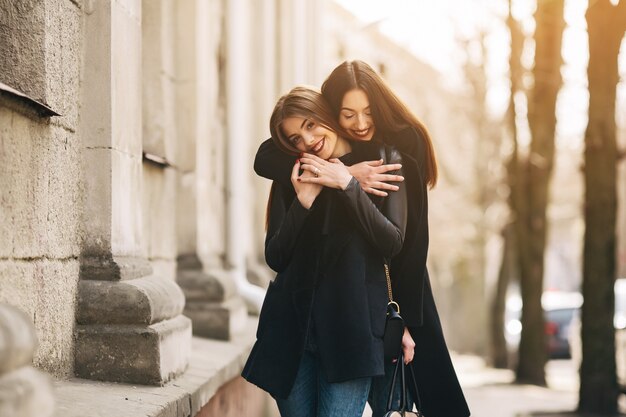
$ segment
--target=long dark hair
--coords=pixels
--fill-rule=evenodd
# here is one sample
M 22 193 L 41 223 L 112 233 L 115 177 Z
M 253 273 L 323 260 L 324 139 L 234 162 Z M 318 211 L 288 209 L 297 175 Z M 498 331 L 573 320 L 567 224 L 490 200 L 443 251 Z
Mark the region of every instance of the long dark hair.
M 378 73 L 371 68 L 367 63 L 359 60 L 353 61 L 345 61 L 334 69 L 322 85 L 321 92 L 331 108 L 334 118 L 338 120 L 344 95 L 354 89 L 361 89 L 367 94 L 369 101 L 375 128 L 388 143 L 394 145 L 394 133 L 411 126 L 416 129 L 424 144 L 426 152 L 425 159 L 425 182 L 431 189 L 435 186 L 438 176 L 438 169 L 434 149 L 430 135 L 426 127 L 407 107 L 396 95 Z

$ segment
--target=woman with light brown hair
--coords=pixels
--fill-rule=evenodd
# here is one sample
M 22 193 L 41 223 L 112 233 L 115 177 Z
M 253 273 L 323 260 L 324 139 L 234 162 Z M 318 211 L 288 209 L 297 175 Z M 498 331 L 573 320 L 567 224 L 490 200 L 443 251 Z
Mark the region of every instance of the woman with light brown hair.
M 322 92 L 343 132 L 353 143 L 368 142 L 384 143 L 401 152 L 408 199 L 408 214 L 406 234 L 402 250 L 391 261 L 390 268 L 394 295 L 399 304 L 406 327 L 403 339 L 403 352 L 405 361 L 413 366 L 423 412 L 427 417 L 467 417 L 470 413 L 450 358 L 433 296 L 426 264 L 429 238 L 427 189 L 435 186 L 437 179 L 437 167 L 433 143 L 425 126 L 392 91 L 384 80 L 365 61 L 344 61 L 333 70 L 322 86 Z M 349 169 L 364 190 L 372 195 L 393 196 L 396 185 L 388 183 L 400 179 L 390 177 L 384 171 L 387 167 L 373 160 L 352 165 Z M 267 140 L 260 147 L 255 160 L 255 170 L 259 175 L 284 183 L 293 160 L 278 150 L 271 140 Z M 394 364 L 386 364 L 386 377 L 373 380 L 369 401 L 376 417 L 383 415 Z M 330 162 L 305 154 L 321 168 Z M 318 181 L 314 178 L 302 181 Z
M 389 197 L 372 201 L 349 171 L 348 166 L 385 154 L 395 164 L 402 162 L 399 153 L 372 142 L 350 142 L 338 133 L 339 127 L 321 94 L 309 88 L 296 87 L 278 100 L 270 120 L 270 129 L 275 146 L 284 155 L 306 155 L 294 161 L 288 183 L 274 182 L 268 207 L 268 223 L 264 258 L 277 275 L 268 288 L 259 319 L 256 341 L 241 375 L 273 396 L 283 417 L 360 417 L 363 413 L 373 378 L 385 376 L 383 337 L 387 304 L 387 292 L 384 263 L 400 251 L 404 240 L 407 212 L 406 191 L 402 185 Z

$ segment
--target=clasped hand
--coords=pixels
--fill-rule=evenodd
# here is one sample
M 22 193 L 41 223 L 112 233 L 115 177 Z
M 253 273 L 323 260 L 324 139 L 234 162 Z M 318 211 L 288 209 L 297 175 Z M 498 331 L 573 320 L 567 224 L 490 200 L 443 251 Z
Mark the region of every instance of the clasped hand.
M 398 170 L 403 166 L 399 164 L 383 164 L 383 160 L 366 161 L 347 167 L 339 159 L 333 158 L 327 161 L 312 154 L 304 153 L 293 167 L 291 179 L 301 204 L 306 208 L 309 209 L 323 186 L 339 189 L 346 189 L 352 177 L 356 178 L 365 192 L 380 196 L 387 196 L 387 191 L 397 191 L 399 187 L 387 182 L 404 182 L 404 177 L 392 174 L 387 174 L 387 172 Z M 302 174 L 298 173 L 302 170 Z
M 338 159 L 332 158 L 327 161 L 311 154 L 304 153 L 300 159 L 300 167 L 303 171 L 303 175 L 298 178 L 299 182 L 307 184 L 315 184 L 337 189 L 345 190 L 350 182 L 352 177 L 347 167 Z M 311 175 L 304 175 L 306 173 Z

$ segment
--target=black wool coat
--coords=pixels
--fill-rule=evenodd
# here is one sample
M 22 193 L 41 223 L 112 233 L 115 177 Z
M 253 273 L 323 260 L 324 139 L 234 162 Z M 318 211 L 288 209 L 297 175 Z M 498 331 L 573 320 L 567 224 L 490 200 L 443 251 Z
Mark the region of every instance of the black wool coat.
M 426 150 L 419 132 L 414 127 L 407 127 L 395 133 L 393 137 L 381 138 L 385 143 L 393 145 L 402 155 L 408 207 L 406 234 L 402 250 L 390 261 L 390 267 L 394 298 L 398 301 L 401 308 L 401 314 L 416 344 L 414 360 L 410 363 L 414 369 L 424 414 L 429 417 L 468 417 L 470 412 L 453 366 L 445 340 L 430 283 L 426 263 L 429 242 L 427 186 L 424 181 L 425 173 Z M 290 184 L 290 174 L 295 158 L 281 152 L 269 138 L 261 144 L 255 157 L 254 168 L 258 175 L 285 184 Z M 372 160 L 381 158 L 375 155 Z
M 357 378 L 384 375 L 382 339 L 388 302 L 384 262 L 400 252 L 404 241 L 407 213 L 407 200 L 405 186 L 376 206 L 353 177 L 346 190 L 323 189 L 310 210 L 301 207 L 291 184 L 273 183 L 265 254 L 268 265 L 278 273 L 268 289 L 260 315 L 256 341 L 242 373 L 245 378 L 276 397 L 286 398 L 291 391 L 305 347 L 315 344 L 322 371 L 329 382 L 340 382 Z M 357 145 L 349 155 L 341 160 L 348 164 L 377 158 L 380 153 L 380 145 L 369 144 Z M 400 152 L 390 151 L 391 163 L 401 163 Z

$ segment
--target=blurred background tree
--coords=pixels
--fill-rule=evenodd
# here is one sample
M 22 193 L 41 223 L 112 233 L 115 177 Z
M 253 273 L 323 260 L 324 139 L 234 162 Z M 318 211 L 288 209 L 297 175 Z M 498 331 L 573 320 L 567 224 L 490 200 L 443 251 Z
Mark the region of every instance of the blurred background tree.
M 556 120 L 556 104 L 557 96 L 562 84 L 561 71 L 561 49 L 564 26 L 564 0 L 539 0 L 535 14 L 535 59 L 533 71 L 534 85 L 529 97 L 528 118 L 531 134 L 531 141 L 529 153 L 518 160 L 519 166 L 517 184 L 523 197 L 516 200 L 517 234 L 517 248 L 519 257 L 521 293 L 523 303 L 521 320 L 522 327 L 516 376 L 518 382 L 545 385 L 544 367 L 547 359 L 544 329 L 544 316 L 541 300 L 543 291 L 544 255 L 546 245 L 547 223 L 546 213 L 548 204 L 549 190 L 554 161 Z
M 518 142 L 516 120 L 515 95 L 523 92 L 522 76 L 523 68 L 521 60 L 524 38 L 519 22 L 513 17 L 512 8 L 512 0 L 508 0 L 508 11 L 506 22 L 510 37 L 511 47 L 509 59 L 510 90 L 507 110 L 505 114 L 504 127 L 510 146 L 511 151 L 505 164 L 506 175 L 505 180 L 508 186 L 507 202 L 509 207 L 509 215 L 501 233 L 503 241 L 502 258 L 497 279 L 496 288 L 492 296 L 490 313 L 491 365 L 497 368 L 507 368 L 509 364 L 509 356 L 505 333 L 505 314 L 507 290 L 512 280 L 519 280 L 519 272 L 516 231 L 519 223 L 516 215 L 518 203 L 521 197 L 518 182 L 519 173 L 518 160 Z
M 610 0 L 591 0 L 586 14 L 589 39 L 588 87 L 589 91 L 589 118 L 585 136 L 585 197 L 584 202 L 585 224 L 582 291 L 584 299 L 582 311 L 582 362 L 580 370 L 580 380 L 579 411 L 609 414 L 616 412 L 618 392 L 616 376 L 614 313 L 614 285 L 616 277 L 616 266 L 617 164 L 620 158 L 616 138 L 616 90 L 619 79 L 618 58 L 620 47 L 626 28 L 626 0 L 613 5 Z

